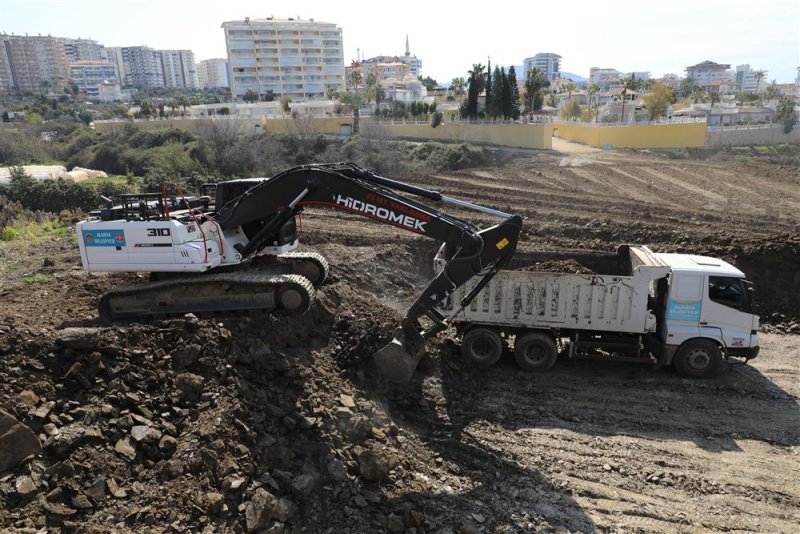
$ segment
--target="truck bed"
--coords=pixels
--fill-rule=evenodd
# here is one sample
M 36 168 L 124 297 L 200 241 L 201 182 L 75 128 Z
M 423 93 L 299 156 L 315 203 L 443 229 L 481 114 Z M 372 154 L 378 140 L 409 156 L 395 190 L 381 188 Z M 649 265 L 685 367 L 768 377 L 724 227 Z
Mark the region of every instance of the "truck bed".
M 500 271 L 466 308 L 456 315 L 455 321 L 526 329 L 537 328 L 589 331 L 607 331 L 639 334 L 651 331 L 655 328 L 655 318 L 648 310 L 649 281 L 666 276 L 669 270 L 646 249 L 622 245 L 615 254 L 580 253 L 559 259 L 572 260 L 593 270 L 613 271 L 611 274 L 582 274 L 543 272 L 528 269 L 532 266 L 525 261 L 536 261 L 534 255 L 527 257 L 521 253 L 511 265 L 513 269 Z M 448 316 L 477 282 L 476 278 L 457 290 L 439 307 Z M 442 265 L 437 254 L 437 270 Z

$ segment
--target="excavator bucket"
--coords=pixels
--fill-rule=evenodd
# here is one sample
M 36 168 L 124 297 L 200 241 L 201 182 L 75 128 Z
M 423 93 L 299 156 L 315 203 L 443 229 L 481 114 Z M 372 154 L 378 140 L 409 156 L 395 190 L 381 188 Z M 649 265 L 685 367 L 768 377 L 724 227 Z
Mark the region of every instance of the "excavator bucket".
M 424 338 L 410 322 L 404 321 L 400 328 L 395 329 L 393 340 L 374 354 L 375 363 L 382 376 L 389 381 L 399 384 L 404 384 L 409 381 L 420 360 L 426 351 Z

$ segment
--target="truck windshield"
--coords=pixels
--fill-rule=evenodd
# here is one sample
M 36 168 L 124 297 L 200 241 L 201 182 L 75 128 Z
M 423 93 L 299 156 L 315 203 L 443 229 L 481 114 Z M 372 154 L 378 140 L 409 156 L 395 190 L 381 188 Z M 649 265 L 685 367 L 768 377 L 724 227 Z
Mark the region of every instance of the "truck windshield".
M 710 299 L 715 302 L 744 312 L 750 312 L 751 306 L 751 297 L 752 285 L 748 282 L 741 278 L 709 276 L 708 294 Z

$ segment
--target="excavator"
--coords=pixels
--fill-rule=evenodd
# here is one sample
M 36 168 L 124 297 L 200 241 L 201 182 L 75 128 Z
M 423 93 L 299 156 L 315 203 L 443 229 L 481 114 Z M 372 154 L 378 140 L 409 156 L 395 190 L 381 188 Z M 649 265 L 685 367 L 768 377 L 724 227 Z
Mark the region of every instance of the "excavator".
M 299 244 L 296 217 L 308 206 L 321 206 L 349 212 L 442 242 L 439 256 L 447 262 L 412 304 L 389 343 L 373 355 L 378 370 L 389 382 L 407 383 L 425 352 L 425 340 L 448 327 L 452 320 L 514 255 L 522 223 L 522 217 L 450 197 L 441 193 L 381 176 L 352 163 L 299 165 L 269 178 L 234 179 L 204 186 L 199 197 L 168 194 L 166 182 L 161 192 L 124 195 L 120 206 L 111 202 L 76 225 L 82 263 L 84 270 L 149 273 L 149 280 L 113 289 L 101 296 L 98 307 L 101 319 L 112 322 L 190 313 L 208 314 L 261 311 L 288 315 L 305 313 L 313 303 L 316 289 L 325 281 L 329 268 L 327 260 L 318 253 L 295 251 Z M 471 209 L 504 219 L 486 229 L 436 209 L 410 196 Z M 480 280 L 447 317 L 435 306 L 474 276 Z

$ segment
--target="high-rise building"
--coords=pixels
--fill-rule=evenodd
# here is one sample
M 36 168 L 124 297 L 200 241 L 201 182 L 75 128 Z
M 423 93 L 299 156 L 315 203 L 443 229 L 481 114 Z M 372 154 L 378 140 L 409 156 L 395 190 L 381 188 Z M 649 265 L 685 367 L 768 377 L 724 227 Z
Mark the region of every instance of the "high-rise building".
M 554 53 L 539 53 L 534 56 L 524 59 L 524 67 L 523 80 L 528 71 L 534 68 L 537 68 L 544 73 L 549 80 L 553 80 L 560 77 L 561 65 L 561 56 Z
M 87 39 L 72 39 L 68 38 L 63 40 L 67 58 L 70 63 L 81 61 L 107 61 L 108 59 L 105 47 L 96 41 Z
M 199 88 L 199 81 L 197 67 L 195 61 L 194 53 L 190 50 L 160 50 L 165 86 L 170 87 L 187 88 L 191 88 L 195 89 Z
M 165 84 L 160 52 L 151 48 L 144 46 L 137 46 L 133 47 L 121 47 L 121 54 L 124 73 L 124 86 L 130 86 L 140 88 L 164 87 Z
M 63 39 L 46 36 L 30 36 L 0 35 L 0 43 L 5 58 L 0 65 L 1 77 L 5 79 L 2 83 L 10 88 L 11 92 L 22 93 L 62 92 L 70 83 L 70 74 Z
M 765 91 L 767 86 L 767 70 L 752 70 L 749 64 L 745 64 L 736 66 L 735 77 L 735 89 L 737 92 L 760 93 Z
M 326 98 L 327 90 L 341 91 L 345 89 L 345 74 L 342 35 L 342 30 L 334 24 L 300 19 L 252 19 L 223 22 L 222 26 L 224 30 L 230 71 L 230 80 L 233 99 L 240 100 L 249 90 L 261 95 L 271 92 L 277 96 L 288 96 L 294 101 L 302 101 Z
M 106 47 L 106 53 L 109 61 L 115 68 L 118 80 L 121 86 L 126 85 L 126 77 L 124 64 L 122 56 L 122 47 Z
M 222 87 L 230 87 L 228 64 L 227 60 L 223 58 L 214 58 L 203 60 L 198 63 L 198 71 L 200 86 L 203 89 L 214 89 Z

